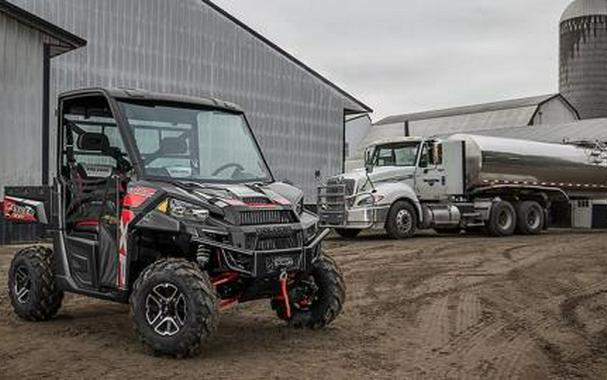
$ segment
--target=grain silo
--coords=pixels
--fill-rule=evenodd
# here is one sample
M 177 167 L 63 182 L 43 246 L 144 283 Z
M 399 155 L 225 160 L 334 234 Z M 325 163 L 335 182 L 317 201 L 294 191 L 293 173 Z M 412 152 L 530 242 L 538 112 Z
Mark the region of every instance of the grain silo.
M 576 0 L 568 6 L 561 19 L 560 30 L 560 92 L 577 110 L 582 119 L 607 117 L 607 0 Z

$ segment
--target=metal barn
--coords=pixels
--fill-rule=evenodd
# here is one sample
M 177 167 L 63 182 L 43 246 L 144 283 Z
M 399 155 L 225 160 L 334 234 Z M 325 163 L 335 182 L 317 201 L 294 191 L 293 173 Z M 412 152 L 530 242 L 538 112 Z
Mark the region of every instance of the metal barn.
M 53 61 L 51 73 L 51 106 L 56 93 L 69 89 L 93 86 L 127 87 L 197 96 L 210 96 L 237 103 L 245 109 L 277 179 L 288 179 L 305 190 L 309 203 L 315 203 L 315 172 L 320 171 L 324 176 L 342 171 L 345 148 L 345 118 L 350 115 L 371 112 L 370 108 L 211 2 L 202 0 L 10 0 L 15 4 L 85 38 L 88 42 L 86 47 Z M 34 137 L 39 130 L 32 128 L 29 132 Z

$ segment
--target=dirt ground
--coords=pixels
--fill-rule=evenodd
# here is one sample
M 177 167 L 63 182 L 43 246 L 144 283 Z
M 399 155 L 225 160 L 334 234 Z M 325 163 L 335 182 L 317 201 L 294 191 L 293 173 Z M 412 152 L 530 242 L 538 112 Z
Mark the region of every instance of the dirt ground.
M 127 306 L 68 295 L 57 320 L 33 325 L 18 320 L 11 314 L 6 289 L 6 273 L 14 248 L 0 250 L 0 378 L 14 379 L 35 378 L 234 378 L 399 379 L 420 378 L 443 379 L 482 379 L 607 378 L 607 234 L 554 231 L 541 236 L 498 239 L 474 236 L 423 236 L 407 241 L 390 241 L 381 236 L 368 236 L 349 241 L 331 240 L 326 246 L 344 270 L 348 287 L 348 298 L 344 313 L 329 329 L 317 332 L 288 330 L 274 316 L 266 302 L 241 305 L 223 314 L 218 334 L 197 359 L 176 360 L 146 356 L 132 332 Z

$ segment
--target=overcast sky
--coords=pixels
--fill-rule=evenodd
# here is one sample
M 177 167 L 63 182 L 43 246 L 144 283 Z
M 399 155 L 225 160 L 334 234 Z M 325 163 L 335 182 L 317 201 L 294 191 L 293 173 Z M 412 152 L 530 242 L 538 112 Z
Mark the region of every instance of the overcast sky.
M 374 0 L 215 0 L 216 3 L 374 109 L 374 119 L 389 115 L 558 92 L 558 23 L 561 13 L 572 0 Z

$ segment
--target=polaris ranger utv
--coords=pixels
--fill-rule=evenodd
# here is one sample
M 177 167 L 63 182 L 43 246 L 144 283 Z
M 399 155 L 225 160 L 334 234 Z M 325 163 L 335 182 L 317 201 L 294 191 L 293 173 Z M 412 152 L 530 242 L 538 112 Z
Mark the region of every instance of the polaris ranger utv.
M 323 253 L 321 243 L 329 231 L 319 229 L 317 217 L 303 209 L 303 192 L 287 184 L 275 181 L 243 112 L 236 106 L 219 100 L 156 94 L 132 90 L 94 88 L 65 93 L 59 97 L 56 165 L 58 174 L 50 188 L 37 192 L 30 188 L 7 188 L 2 210 L 6 219 L 47 224 L 53 238 L 53 248 L 31 247 L 18 252 L 11 264 L 8 285 L 13 308 L 19 317 L 32 321 L 45 321 L 55 316 L 61 305 L 64 291 L 130 304 L 134 326 L 142 342 L 156 353 L 182 357 L 194 355 L 204 341 L 212 335 L 218 323 L 218 311 L 233 304 L 267 298 L 279 318 L 296 328 L 323 328 L 340 314 L 345 298 L 344 280 L 334 261 Z

